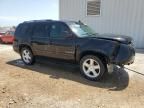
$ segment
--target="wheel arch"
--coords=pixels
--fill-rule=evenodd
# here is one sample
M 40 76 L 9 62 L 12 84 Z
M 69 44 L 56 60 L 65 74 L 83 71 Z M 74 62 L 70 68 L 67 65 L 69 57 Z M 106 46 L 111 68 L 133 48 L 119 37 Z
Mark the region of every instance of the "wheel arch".
M 26 47 L 27 48 L 28 48 L 32 51 L 31 47 L 29 45 L 25 44 L 21 44 L 20 46 L 19 44 L 19 52 L 21 52 L 22 48 Z
M 86 51 L 84 52 L 83 52 L 80 54 L 79 61 L 85 56 L 89 55 L 93 55 L 98 57 L 98 58 L 102 60 L 103 63 L 109 63 L 109 59 L 108 56 L 105 56 L 107 55 L 101 52 L 90 51 Z

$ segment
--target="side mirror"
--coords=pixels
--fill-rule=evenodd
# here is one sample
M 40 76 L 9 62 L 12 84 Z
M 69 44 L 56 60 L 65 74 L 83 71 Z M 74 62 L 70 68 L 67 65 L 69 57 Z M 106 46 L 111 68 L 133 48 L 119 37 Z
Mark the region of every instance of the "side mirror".
M 73 34 L 72 33 L 68 31 L 64 31 L 63 34 L 66 38 L 72 38 L 73 36 Z

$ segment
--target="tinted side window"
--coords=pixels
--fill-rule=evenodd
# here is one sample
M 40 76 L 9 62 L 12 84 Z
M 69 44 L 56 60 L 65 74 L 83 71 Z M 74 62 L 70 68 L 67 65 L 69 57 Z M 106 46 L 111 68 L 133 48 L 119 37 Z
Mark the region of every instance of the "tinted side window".
M 70 30 L 69 29 L 65 24 L 61 23 L 54 23 L 53 25 L 52 23 L 50 35 L 52 38 L 65 38 L 66 37 L 69 32 L 70 34 Z
M 33 33 L 33 37 L 48 37 L 49 25 L 47 24 L 37 24 L 34 26 Z
M 32 35 L 30 34 L 32 33 L 31 26 L 30 25 L 25 24 L 22 28 L 21 33 L 26 36 Z
M 25 37 L 31 35 L 32 33 L 31 25 L 29 24 L 22 24 L 18 26 L 15 33 L 16 36 L 24 36 Z
M 22 27 L 22 24 L 19 24 L 21 25 L 17 25 L 19 26 L 17 27 L 14 35 L 16 36 L 20 36 Z

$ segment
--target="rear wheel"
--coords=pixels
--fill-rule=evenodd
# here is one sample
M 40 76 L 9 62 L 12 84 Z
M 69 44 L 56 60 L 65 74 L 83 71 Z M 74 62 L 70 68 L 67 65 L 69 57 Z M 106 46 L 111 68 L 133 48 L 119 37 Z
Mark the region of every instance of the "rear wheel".
M 101 60 L 97 57 L 92 55 L 87 55 L 89 56 L 85 56 L 81 59 L 80 63 L 80 67 L 82 75 L 84 75 L 84 77 L 90 80 L 95 81 L 100 80 L 105 72 L 106 70 L 105 66 Z
M 32 65 L 34 62 L 35 61 L 34 56 L 32 52 L 29 48 L 25 47 L 21 49 L 21 57 L 23 61 L 26 65 Z

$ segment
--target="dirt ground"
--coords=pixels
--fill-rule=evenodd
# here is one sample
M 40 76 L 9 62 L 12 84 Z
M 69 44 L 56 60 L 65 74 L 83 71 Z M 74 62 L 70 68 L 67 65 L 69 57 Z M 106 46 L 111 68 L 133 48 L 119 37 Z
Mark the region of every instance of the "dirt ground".
M 122 69 L 116 68 L 114 72 L 110 75 L 106 74 L 103 79 L 99 82 L 95 82 L 89 81 L 85 79 L 80 75 L 78 67 L 73 67 L 75 66 L 62 63 L 51 62 L 48 60 L 44 60 L 43 62 L 37 61 L 36 65 L 30 66 L 25 66 L 21 60 L 19 55 L 12 50 L 12 46 L 8 45 L 0 45 L 0 108 L 143 108 L 144 106 L 144 50 L 138 50 L 136 55 L 136 59 L 135 63 L 130 66 L 126 66 L 126 68 Z

